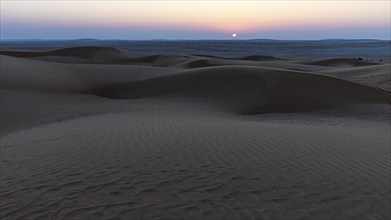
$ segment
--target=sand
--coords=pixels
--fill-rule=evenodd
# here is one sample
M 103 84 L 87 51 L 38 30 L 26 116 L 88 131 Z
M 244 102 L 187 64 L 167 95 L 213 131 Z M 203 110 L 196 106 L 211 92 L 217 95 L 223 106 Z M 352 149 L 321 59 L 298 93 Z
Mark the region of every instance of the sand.
M 391 65 L 345 58 L 314 60 L 289 60 L 266 56 L 254 56 L 227 58 L 196 55 L 146 54 L 122 51 L 111 47 L 82 47 L 48 51 L 1 51 L 1 159 L 0 218 L 5 219 L 331 219 L 390 219 L 391 200 L 390 135 Z

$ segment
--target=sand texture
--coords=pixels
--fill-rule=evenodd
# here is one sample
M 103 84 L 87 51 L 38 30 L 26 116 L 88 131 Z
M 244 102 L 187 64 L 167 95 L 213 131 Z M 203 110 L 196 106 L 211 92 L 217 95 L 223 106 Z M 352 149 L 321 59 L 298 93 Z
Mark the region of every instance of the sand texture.
M 352 219 L 391 219 L 391 179 L 390 154 L 391 134 L 391 64 L 341 58 L 314 60 L 298 60 L 256 55 L 232 58 L 196 55 L 150 54 L 127 52 L 111 47 L 79 47 L 48 51 L 1 51 L 1 102 L 0 219 L 275 219 L 279 220 L 302 219 Z

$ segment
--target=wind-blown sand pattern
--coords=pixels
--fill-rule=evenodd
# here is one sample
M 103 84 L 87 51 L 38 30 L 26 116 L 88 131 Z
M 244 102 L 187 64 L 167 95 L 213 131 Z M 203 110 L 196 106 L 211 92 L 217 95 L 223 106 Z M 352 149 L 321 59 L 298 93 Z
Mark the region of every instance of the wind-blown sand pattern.
M 391 219 L 390 117 L 391 77 L 390 64 L 343 58 L 304 61 L 280 59 L 268 56 L 253 56 L 230 58 L 195 55 L 150 55 L 133 52 L 126 52 L 110 47 L 82 47 L 48 51 L 1 51 L 1 209 L 1 219 L 290 219 Z

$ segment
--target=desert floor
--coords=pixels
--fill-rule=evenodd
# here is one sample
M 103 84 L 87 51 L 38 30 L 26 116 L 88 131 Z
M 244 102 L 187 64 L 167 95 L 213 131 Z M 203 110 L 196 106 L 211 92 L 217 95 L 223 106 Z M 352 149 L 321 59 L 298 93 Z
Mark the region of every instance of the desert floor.
M 195 55 L 146 54 L 119 50 L 112 47 L 79 47 L 48 51 L 1 51 L 1 130 L 0 191 L 1 201 L 0 218 L 5 219 L 289 219 L 390 219 L 391 179 L 390 156 L 390 130 L 391 64 L 344 58 L 313 60 L 281 59 L 269 56 L 251 56 L 232 58 Z

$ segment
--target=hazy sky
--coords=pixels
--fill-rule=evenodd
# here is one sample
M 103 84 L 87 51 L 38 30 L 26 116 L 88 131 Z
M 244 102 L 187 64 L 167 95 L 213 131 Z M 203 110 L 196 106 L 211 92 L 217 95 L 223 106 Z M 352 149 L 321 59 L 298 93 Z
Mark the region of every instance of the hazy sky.
M 86 38 L 109 39 L 231 39 L 233 33 L 237 33 L 237 39 L 252 39 L 257 38 L 280 39 L 295 39 L 356 38 L 390 39 L 391 4 L 389 0 L 351 1 L 332 1 L 328 0 L 310 1 L 196 1 L 90 1 L 67 1 L 1 0 L 1 39 L 67 39 Z

